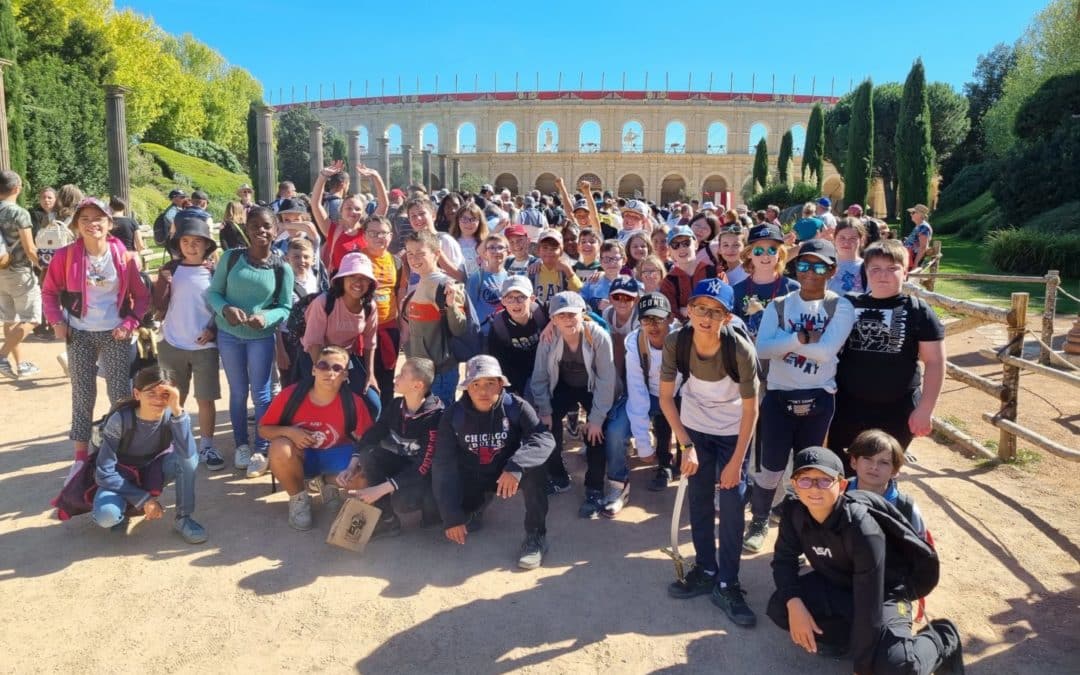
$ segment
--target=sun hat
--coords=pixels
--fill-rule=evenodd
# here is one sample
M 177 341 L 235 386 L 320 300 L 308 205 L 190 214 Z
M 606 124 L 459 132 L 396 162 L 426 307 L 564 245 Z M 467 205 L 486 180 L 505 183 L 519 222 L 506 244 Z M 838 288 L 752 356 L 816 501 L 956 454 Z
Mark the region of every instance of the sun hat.
M 365 254 L 356 251 L 345 254 L 342 259 L 337 271 L 333 278 L 335 280 L 349 276 L 360 275 L 366 277 L 377 286 L 378 282 L 374 274 L 372 262 Z

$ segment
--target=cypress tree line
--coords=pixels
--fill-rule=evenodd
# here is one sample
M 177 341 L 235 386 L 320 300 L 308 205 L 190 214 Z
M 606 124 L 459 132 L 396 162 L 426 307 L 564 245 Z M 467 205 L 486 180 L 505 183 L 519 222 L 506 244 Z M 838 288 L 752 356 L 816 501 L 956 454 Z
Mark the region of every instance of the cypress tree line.
M 845 205 L 857 204 L 865 204 L 870 190 L 874 163 L 873 154 L 874 125 L 873 110 L 873 84 L 868 78 L 858 86 L 853 100 L 851 118 L 848 127 L 848 145 L 844 171 L 845 190 L 844 197 Z
M 823 169 L 825 145 L 824 113 L 820 104 L 815 104 L 810 114 L 804 151 L 801 167 L 802 181 L 807 181 L 809 177 L 815 179 L 818 190 L 820 191 L 823 183 Z
M 793 136 L 789 129 L 782 137 L 778 159 L 778 180 L 781 184 L 788 185 L 790 182 L 790 171 L 792 162 L 793 148 Z
M 904 230 L 913 225 L 906 210 L 918 203 L 929 204 L 930 184 L 934 170 L 935 153 L 931 141 L 931 123 L 924 69 L 921 59 L 917 59 L 910 70 L 905 82 L 899 110 L 899 116 L 895 138 L 896 157 L 901 221 Z
M 752 191 L 755 192 L 766 187 L 768 178 L 768 153 L 766 140 L 763 137 L 756 146 L 755 157 L 752 172 L 753 181 L 752 186 Z
M 18 43 L 19 33 L 10 0 L 0 0 L 0 57 L 15 62 L 14 66 L 6 68 L 3 74 L 8 126 L 10 168 L 24 178 L 26 177 L 26 145 L 22 107 L 23 92 L 21 71 L 18 58 Z M 24 186 L 24 195 L 32 194 L 35 188 Z M 25 196 L 20 199 L 29 199 Z

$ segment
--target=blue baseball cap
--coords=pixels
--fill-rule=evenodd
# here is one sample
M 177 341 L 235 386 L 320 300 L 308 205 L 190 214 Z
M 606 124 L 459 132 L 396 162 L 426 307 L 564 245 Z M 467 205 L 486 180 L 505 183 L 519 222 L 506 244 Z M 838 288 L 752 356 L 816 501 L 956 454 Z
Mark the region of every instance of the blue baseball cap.
M 828 198 L 823 196 L 816 201 L 818 205 L 828 210 L 831 206 L 831 200 Z
M 558 314 L 565 313 L 584 313 L 587 308 L 586 304 L 581 296 L 577 293 L 573 291 L 563 291 L 551 297 L 549 301 L 548 308 L 549 316 L 553 317 Z
M 609 289 L 609 297 L 618 293 L 635 297 L 640 296 L 641 287 L 637 279 L 628 275 L 620 275 L 611 282 Z
M 694 240 L 695 236 L 693 230 L 688 226 L 682 225 L 671 228 L 667 238 L 669 245 L 675 238 L 682 237 L 688 237 Z
M 797 237 L 799 241 L 805 241 L 813 239 L 824 227 L 824 223 L 821 219 L 815 218 L 803 218 L 795 223 L 794 228 Z
M 732 287 L 720 278 L 712 278 L 700 281 L 695 285 L 689 299 L 690 302 L 699 297 L 706 297 L 718 301 L 728 312 L 732 311 L 734 304 L 734 292 Z

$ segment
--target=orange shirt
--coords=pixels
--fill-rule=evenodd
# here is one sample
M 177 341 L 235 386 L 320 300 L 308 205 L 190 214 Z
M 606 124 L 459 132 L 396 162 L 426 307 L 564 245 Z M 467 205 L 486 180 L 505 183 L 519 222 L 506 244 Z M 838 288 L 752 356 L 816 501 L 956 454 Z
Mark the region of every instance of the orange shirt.
M 396 321 L 398 313 L 397 290 L 396 285 L 397 275 L 394 257 L 388 251 L 379 256 L 368 256 L 372 259 L 374 275 L 378 282 L 378 286 L 375 292 L 374 297 L 378 311 L 378 321 L 380 325 L 388 325 Z

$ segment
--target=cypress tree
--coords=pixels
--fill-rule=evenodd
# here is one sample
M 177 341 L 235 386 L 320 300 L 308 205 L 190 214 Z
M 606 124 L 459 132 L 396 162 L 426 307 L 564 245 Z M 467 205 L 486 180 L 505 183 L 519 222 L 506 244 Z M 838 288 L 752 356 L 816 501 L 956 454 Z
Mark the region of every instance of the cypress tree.
M 844 197 L 845 205 L 857 204 L 865 204 L 871 186 L 874 157 L 873 143 L 874 135 L 873 102 L 873 84 L 868 78 L 860 84 L 853 99 L 851 117 L 848 127 L 848 145 L 844 171 L 845 190 Z
M 896 156 L 900 209 L 903 229 L 908 229 L 912 224 L 907 209 L 919 203 L 929 204 L 930 185 L 934 169 L 935 154 L 931 142 L 931 123 L 924 69 L 921 59 L 916 59 L 905 82 L 899 110 L 899 116 L 895 138 Z
M 810 115 L 807 130 L 806 143 L 801 166 L 802 180 L 807 182 L 808 176 L 816 179 L 816 183 L 819 193 L 823 183 L 823 171 L 825 140 L 824 125 L 824 113 L 820 104 L 815 104 Z
M 9 67 L 3 72 L 8 126 L 10 168 L 25 178 L 27 157 L 22 106 L 23 98 L 22 75 L 18 60 L 18 30 L 10 0 L 0 0 L 0 57 L 15 62 L 15 66 Z M 24 187 L 24 195 L 31 195 L 37 187 L 31 186 L 28 188 Z
M 792 133 L 789 129 L 782 137 L 778 160 L 778 179 L 781 184 L 788 185 L 790 181 L 790 171 L 792 162 L 793 148 L 793 137 Z
M 766 139 L 762 138 L 756 146 L 755 157 L 752 172 L 753 181 L 752 186 L 752 191 L 755 192 L 766 187 L 768 178 L 768 162 L 767 157 L 768 153 Z

